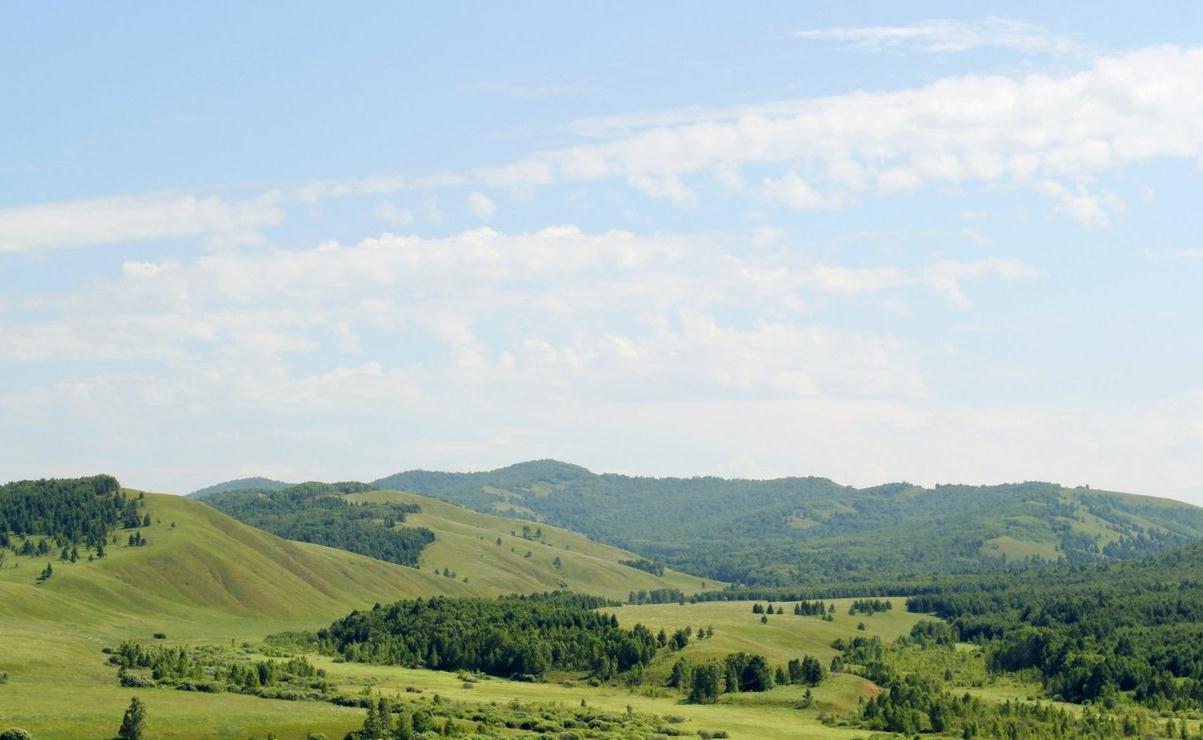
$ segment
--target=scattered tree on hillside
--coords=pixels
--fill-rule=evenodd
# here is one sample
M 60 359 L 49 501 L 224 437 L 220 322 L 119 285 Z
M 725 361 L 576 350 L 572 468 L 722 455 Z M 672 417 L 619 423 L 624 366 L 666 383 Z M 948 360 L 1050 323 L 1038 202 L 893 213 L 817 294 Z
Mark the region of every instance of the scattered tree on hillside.
M 123 740 L 141 740 L 144 736 L 146 721 L 146 712 L 144 704 L 135 695 L 131 701 L 124 715 L 122 723 L 118 731 L 118 739 Z
M 690 690 L 687 701 L 694 704 L 712 704 L 716 702 L 720 692 L 719 673 L 718 663 L 708 662 L 693 667 L 690 678 Z

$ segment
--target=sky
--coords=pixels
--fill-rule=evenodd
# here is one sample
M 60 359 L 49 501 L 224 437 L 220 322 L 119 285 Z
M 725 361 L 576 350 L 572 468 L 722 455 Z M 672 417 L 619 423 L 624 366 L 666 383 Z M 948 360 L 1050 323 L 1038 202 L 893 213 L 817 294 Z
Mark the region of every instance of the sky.
M 1196 3 L 754 3 L 43 3 L 0 7 L 0 480 L 110 472 L 132 487 L 180 493 L 235 476 L 368 480 L 407 469 L 478 470 L 539 458 L 558 458 L 607 473 L 757 477 L 819 475 L 852 485 L 1042 480 L 1203 501 L 1203 6 Z

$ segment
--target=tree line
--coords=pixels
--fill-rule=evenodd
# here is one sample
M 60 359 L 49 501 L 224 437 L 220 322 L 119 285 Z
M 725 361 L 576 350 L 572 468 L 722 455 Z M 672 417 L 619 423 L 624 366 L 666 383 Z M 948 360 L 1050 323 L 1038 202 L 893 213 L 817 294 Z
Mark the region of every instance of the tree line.
M 228 491 L 207 496 L 202 500 L 236 519 L 287 539 L 329 546 L 386 561 L 413 567 L 417 566 L 423 548 L 435 540 L 434 533 L 423 527 L 400 527 L 408 515 L 420 512 L 418 504 L 395 502 L 350 502 L 343 496 L 375 489 L 364 483 L 345 482 L 332 484 L 307 483 L 278 490 Z
M 319 650 L 355 661 L 444 670 L 471 670 L 497 676 L 538 678 L 548 670 L 585 671 L 603 681 L 650 661 L 658 649 L 657 638 L 642 624 L 628 630 L 620 628 L 616 617 L 595 611 L 600 607 L 617 605 L 597 597 L 557 592 L 539 595 L 502 597 L 497 599 L 440 597 L 401 601 L 364 611 L 355 611 L 315 634 Z
M 991 668 L 1001 671 L 1037 670 L 1050 696 L 1073 702 L 1101 701 L 1112 707 L 1121 693 L 1152 709 L 1170 711 L 1203 709 L 1203 546 L 1194 546 L 1144 561 L 1050 571 L 1039 577 L 1017 578 L 1002 584 L 991 582 L 976 590 L 964 587 L 944 592 L 917 595 L 907 600 L 909 611 L 934 613 L 950 621 L 958 639 L 984 645 Z
M 13 536 L 26 538 L 37 535 L 51 538 L 59 548 L 68 545 L 92 548 L 103 546 L 110 529 L 137 527 L 143 522 L 143 516 L 138 510 L 139 499 L 124 496 L 118 480 L 108 474 L 74 479 L 49 479 L 17 481 L 0 486 L 0 547 L 13 547 Z M 46 554 L 45 549 L 35 554 Z

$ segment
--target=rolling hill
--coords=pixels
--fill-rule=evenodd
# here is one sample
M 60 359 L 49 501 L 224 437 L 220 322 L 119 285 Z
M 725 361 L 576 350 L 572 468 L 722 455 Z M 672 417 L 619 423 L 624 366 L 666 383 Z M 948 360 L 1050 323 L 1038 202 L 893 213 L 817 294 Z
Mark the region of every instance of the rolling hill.
M 280 490 L 295 485 L 263 477 L 249 477 L 227 481 L 197 490 L 189 494 L 190 497 L 202 499 L 219 493 L 242 490 Z
M 258 641 L 271 632 L 319 628 L 353 610 L 397 599 L 436 595 L 486 596 L 547 590 L 561 586 L 623 599 L 631 588 L 700 589 L 701 580 L 671 572 L 661 578 L 617 563 L 633 555 L 554 527 L 544 527 L 539 540 L 522 539 L 522 523 L 408 495 L 378 492 L 357 495 L 420 501 L 423 511 L 413 517 L 440 537 L 415 569 L 331 548 L 286 540 L 246 525 L 193 498 L 147 493 L 138 514 L 151 517 L 151 526 L 115 530 L 104 557 L 90 561 L 86 550 L 76 562 L 58 560 L 58 547 L 46 555 L 24 556 L 5 550 L 0 569 L 0 670 L 8 679 L 0 684 L 0 724 L 37 729 L 37 738 L 96 736 L 114 730 L 131 692 L 119 686 L 100 649 L 129 640 L 151 641 L 155 634 L 164 634 L 166 645 L 229 644 Z M 362 711 L 323 703 L 282 702 L 228 694 L 219 695 L 154 691 L 147 699 L 159 723 L 155 736 L 260 736 L 303 737 L 311 730 L 344 733 L 362 723 Z M 147 544 L 130 547 L 126 538 L 137 531 Z M 54 574 L 40 585 L 37 576 L 49 562 Z M 173 729 L 163 730 L 168 717 Z
M 405 472 L 374 481 L 378 487 L 416 492 L 478 510 L 516 516 L 566 527 L 699 575 L 743 583 L 798 584 L 926 577 L 931 574 L 1007 570 L 1057 562 L 1080 564 L 1144 556 L 1203 538 L 1203 509 L 1175 501 L 1038 482 L 991 486 L 940 485 L 930 489 L 903 483 L 859 489 L 812 477 L 754 480 L 713 478 L 648 478 L 594 473 L 578 466 L 545 459 L 478 473 Z
M 638 561 L 636 554 L 597 542 L 566 529 L 471 510 L 429 497 L 397 491 L 371 490 L 371 486 L 355 483 L 327 484 L 309 483 L 273 491 L 229 490 L 208 495 L 203 502 L 247 523 L 285 536 L 369 554 L 369 537 L 408 536 L 418 532 L 434 536 L 432 542 L 422 541 L 403 564 L 416 566 L 419 570 L 468 584 L 478 594 L 521 593 L 565 589 L 623 600 L 633 591 L 676 590 L 686 594 L 727 585 L 721 581 L 696 578 L 667 568 L 658 575 L 622 563 Z M 346 530 L 353 534 L 341 538 L 325 536 Z M 345 516 L 359 517 L 345 522 Z
M 196 643 L 221 644 L 258 640 L 271 631 L 316 627 L 351 610 L 406 595 L 467 594 L 471 587 L 461 582 L 325 547 L 287 541 L 242 524 L 201 502 L 177 496 L 146 494 L 143 511 L 152 517 L 152 525 L 140 529 L 148 544 L 128 547 L 125 540 L 133 530 L 116 530 L 117 542 L 107 547 L 105 557 L 89 562 L 86 553 L 75 563 L 60 561 L 55 554 L 38 557 L 7 555 L 0 570 L 0 668 L 9 678 L 0 688 L 0 723 L 34 729 L 38 738 L 98 737 L 113 732 L 131 693 L 118 685 L 100 650 L 130 639 L 149 641 L 155 633 L 166 634 L 167 644 Z M 360 721 L 359 713 L 327 705 L 307 707 L 303 724 L 285 704 L 244 697 L 183 694 L 151 701 L 152 716 L 169 717 L 178 730 L 155 735 L 185 737 L 275 733 L 303 737 L 311 726 L 350 728 Z M 54 575 L 39 586 L 35 578 L 47 563 L 52 563 Z

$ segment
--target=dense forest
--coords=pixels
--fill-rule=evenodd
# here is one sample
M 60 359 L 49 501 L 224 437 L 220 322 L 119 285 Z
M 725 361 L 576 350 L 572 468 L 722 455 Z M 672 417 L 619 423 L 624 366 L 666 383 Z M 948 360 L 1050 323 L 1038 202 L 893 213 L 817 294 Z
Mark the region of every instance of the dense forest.
M 1044 572 L 1037 575 L 984 579 L 977 583 L 961 583 L 908 599 L 908 610 L 937 614 L 950 621 L 960 640 L 986 645 L 991 669 L 1002 671 L 1037 670 L 1050 696 L 1074 702 L 1100 701 L 1113 706 L 1120 691 L 1149 708 L 1164 710 L 1203 709 L 1203 546 L 1196 545 L 1142 561 Z
M 52 539 L 59 548 L 70 546 L 102 549 L 110 529 L 139 527 L 143 524 L 145 515 L 139 511 L 138 498 L 124 496 L 117 480 L 111 476 L 100 475 L 86 478 L 29 480 L 10 483 L 0 486 L 0 546 L 14 546 L 11 536 L 23 537 L 26 548 L 35 547 L 29 537 L 37 535 Z M 22 554 L 47 554 L 44 550 Z M 40 541 L 37 547 L 45 547 Z
M 447 670 L 471 670 L 497 676 L 541 676 L 548 670 L 586 671 L 603 680 L 646 663 L 657 653 L 657 638 L 641 624 L 629 630 L 619 628 L 616 618 L 594 610 L 613 603 L 597 597 L 557 592 L 539 595 L 496 598 L 436 598 L 401 601 L 348 615 L 317 633 L 316 642 L 323 652 L 339 655 L 347 660 Z
M 1077 565 L 1146 556 L 1203 538 L 1203 509 L 1156 499 L 1034 482 L 996 486 L 943 485 L 931 489 L 900 483 L 855 490 L 818 477 L 758 481 L 714 478 L 648 478 L 594 474 L 583 468 L 553 461 L 538 461 L 480 473 L 405 472 L 375 481 L 377 487 L 418 492 L 482 511 L 503 510 L 580 531 L 593 537 L 638 552 L 647 560 L 699 575 L 745 584 L 786 585 L 917 579 L 933 574 L 1004 572 L 1059 563 Z
M 283 660 L 257 659 L 240 650 L 215 646 L 177 647 L 144 646 L 135 642 L 124 642 L 117 649 L 106 648 L 109 663 L 118 668 L 118 679 L 121 686 L 132 688 L 168 688 L 209 693 L 231 692 L 288 700 L 327 700 L 332 698 L 333 685 L 325 679 L 325 671 L 317 668 L 303 656 L 293 657 Z
M 418 527 L 400 527 L 408 515 L 420 511 L 416 504 L 389 502 L 354 503 L 344 498 L 346 494 L 375 490 L 372 486 L 361 483 L 305 483 L 277 490 L 232 490 L 206 495 L 204 502 L 243 522 L 288 539 L 324 545 L 407 566 L 417 566 L 423 548 L 434 541 L 434 535 L 429 529 Z
M 249 490 L 268 491 L 281 490 L 297 485 L 263 477 L 251 477 L 227 481 L 194 491 L 189 496 L 196 498 L 205 498 L 214 494 L 232 491 L 245 491 Z

